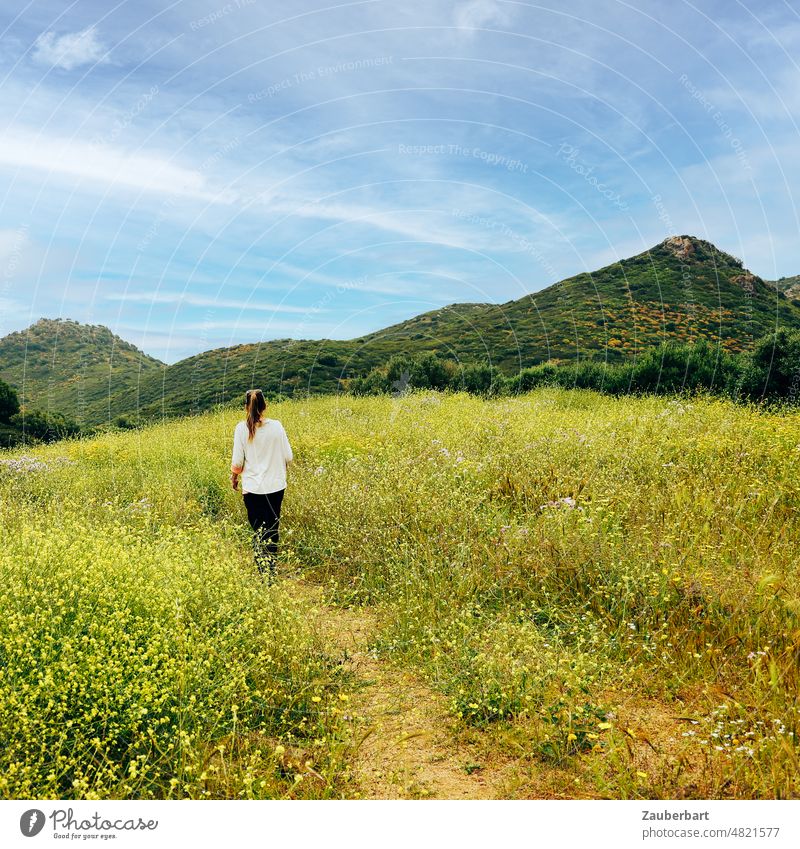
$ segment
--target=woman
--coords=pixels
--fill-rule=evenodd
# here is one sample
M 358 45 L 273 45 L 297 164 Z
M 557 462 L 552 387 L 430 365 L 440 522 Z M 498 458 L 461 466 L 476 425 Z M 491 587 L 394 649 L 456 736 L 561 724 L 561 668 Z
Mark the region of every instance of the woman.
M 279 420 L 264 418 L 266 403 L 261 389 L 251 389 L 246 394 L 246 418 L 235 426 L 231 470 L 232 489 L 237 490 L 240 474 L 244 502 L 253 532 L 255 563 L 263 576 L 267 571 L 270 582 L 275 573 L 275 562 L 278 544 L 280 511 L 286 484 L 286 466 L 294 457 L 285 431 Z

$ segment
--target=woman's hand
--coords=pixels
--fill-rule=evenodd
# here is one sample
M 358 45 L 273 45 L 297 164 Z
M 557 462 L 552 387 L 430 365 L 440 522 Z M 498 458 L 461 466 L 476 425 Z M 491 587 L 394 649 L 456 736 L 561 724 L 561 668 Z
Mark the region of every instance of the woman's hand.
M 232 473 L 231 476 L 231 482 L 233 490 L 236 491 L 238 488 L 238 481 L 239 475 L 236 473 Z

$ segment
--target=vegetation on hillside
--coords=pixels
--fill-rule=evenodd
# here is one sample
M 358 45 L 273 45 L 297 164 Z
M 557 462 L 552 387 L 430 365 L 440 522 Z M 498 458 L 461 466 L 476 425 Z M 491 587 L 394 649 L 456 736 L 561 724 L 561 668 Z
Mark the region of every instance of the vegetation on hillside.
M 240 397 L 246 389 L 256 384 L 275 398 L 341 391 L 397 356 L 418 357 L 429 353 L 456 363 L 474 379 L 482 380 L 487 368 L 509 379 L 543 363 L 581 364 L 588 361 L 612 365 L 636 361 L 646 351 L 666 342 L 689 343 L 705 340 L 723 357 L 751 351 L 759 338 L 783 328 L 800 329 L 800 305 L 743 267 L 739 260 L 692 236 L 675 236 L 637 256 L 617 262 L 595 272 L 578 274 L 536 293 L 504 304 L 454 304 L 353 340 L 275 340 L 208 351 L 165 367 L 103 329 L 69 322 L 40 322 L 28 331 L 0 340 L 0 377 L 21 389 L 24 374 L 25 405 L 63 413 L 85 425 L 110 424 L 121 417 L 130 423 L 199 412 Z
M 9 447 L 26 442 L 51 442 L 79 434 L 82 430 L 77 424 L 59 413 L 47 413 L 36 410 L 28 412 L 21 410 L 17 393 L 13 388 L 0 380 L 0 447 Z
M 771 285 L 791 299 L 796 300 L 800 297 L 800 275 L 792 275 L 794 276 L 782 277 L 774 281 L 768 281 Z
M 11 333 L 0 340 L 0 378 L 14 387 L 24 410 L 37 411 L 42 415 L 59 416 L 83 426 L 109 422 L 108 399 L 113 392 L 126 400 L 128 409 L 136 409 L 139 383 L 148 375 L 158 374 L 164 365 L 100 325 L 87 325 L 64 319 L 41 319 L 25 331 Z
M 572 364 L 555 361 L 524 369 L 509 378 L 487 364 L 460 365 L 452 360 L 443 360 L 432 354 L 413 357 L 395 355 L 385 366 L 373 369 L 364 377 L 351 381 L 349 388 L 353 395 L 400 394 L 412 389 L 451 389 L 486 395 L 511 395 L 544 386 L 593 389 L 611 394 L 673 394 L 699 391 L 725 395 L 733 399 L 788 403 L 794 405 L 800 400 L 800 330 L 781 329 L 758 340 L 751 352 L 732 354 L 703 340 L 691 344 L 668 342 L 646 350 L 635 361 L 612 363 L 584 360 Z

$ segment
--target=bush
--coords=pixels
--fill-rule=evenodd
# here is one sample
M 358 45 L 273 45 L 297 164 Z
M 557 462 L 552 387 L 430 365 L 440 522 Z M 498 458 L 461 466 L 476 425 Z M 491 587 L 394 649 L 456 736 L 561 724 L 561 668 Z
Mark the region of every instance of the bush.
M 505 377 L 487 362 L 459 366 L 453 361 L 444 361 L 432 354 L 415 357 L 397 355 L 391 358 L 384 369 L 373 369 L 367 376 L 350 381 L 350 393 L 357 395 L 371 395 L 389 392 L 399 393 L 407 388 L 436 389 L 450 388 L 482 395 L 525 393 L 541 387 L 581 388 L 617 395 L 633 393 L 666 394 L 701 391 L 754 399 L 781 399 L 794 402 L 800 393 L 800 331 L 783 329 L 760 340 L 751 354 L 732 355 L 719 345 L 703 339 L 693 343 L 667 342 L 643 352 L 637 360 L 612 363 L 587 359 L 569 363 L 550 361 L 523 369 L 513 376 Z
M 453 389 L 466 391 L 473 394 L 488 395 L 494 394 L 502 382 L 502 376 L 489 363 L 480 363 L 463 366 L 460 373 L 455 375 L 453 382 Z
M 432 353 L 422 355 L 411 359 L 410 368 L 410 384 L 413 388 L 442 390 L 448 388 L 451 378 L 450 372 L 443 361 Z
M 116 417 L 113 421 L 113 426 L 119 429 L 125 430 L 132 429 L 138 427 L 136 423 L 126 416 L 121 415 Z
M 784 399 L 793 403 L 797 401 L 800 384 L 800 330 L 790 330 L 783 328 L 776 332 L 768 335 L 758 341 L 752 353 L 745 361 L 737 385 L 738 391 L 742 396 L 756 400 L 767 399 Z
M 353 378 L 350 382 L 348 387 L 351 394 L 358 396 L 378 395 L 388 391 L 388 382 L 384 373 L 377 369 L 373 369 L 366 376 L 362 377 Z
M 80 434 L 80 425 L 59 413 L 51 413 L 33 410 L 35 411 L 14 414 L 10 422 L 22 432 L 23 438 L 46 442 L 50 442 Z
M 723 391 L 729 384 L 733 375 L 737 371 L 736 362 L 724 349 L 714 347 L 704 340 L 691 344 L 668 342 L 652 349 L 646 350 L 631 368 L 630 390 L 662 394 L 693 390 Z
M 16 428 L 0 423 L 0 448 L 8 448 L 13 447 L 20 443 L 22 439 L 22 435 Z
M 350 380 L 349 391 L 355 395 L 372 395 L 390 392 L 401 393 L 408 389 L 429 389 L 442 390 L 450 387 L 455 382 L 457 373 L 455 363 L 445 362 L 432 353 L 418 356 L 396 355 L 390 358 L 385 368 L 374 368 L 366 376 Z
M 12 417 L 19 412 L 19 403 L 16 391 L 11 386 L 0 380 L 0 422 L 9 423 Z
M 521 370 L 517 375 L 506 379 L 504 387 L 506 391 L 512 394 L 523 393 L 542 386 L 555 385 L 557 378 L 557 366 L 548 363 L 544 363 Z

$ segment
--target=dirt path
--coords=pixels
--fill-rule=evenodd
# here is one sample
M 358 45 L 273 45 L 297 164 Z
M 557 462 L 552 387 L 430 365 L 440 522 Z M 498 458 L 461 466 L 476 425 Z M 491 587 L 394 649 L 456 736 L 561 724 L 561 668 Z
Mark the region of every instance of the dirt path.
M 310 601 L 317 625 L 333 646 L 345 656 L 345 664 L 357 681 L 351 699 L 351 714 L 358 742 L 354 766 L 354 776 L 359 797 L 375 799 L 420 798 L 458 799 L 504 798 L 505 785 L 503 766 L 488 767 L 476 762 L 478 756 L 469 744 L 459 742 L 454 734 L 444 698 L 411 674 L 371 655 L 369 651 L 369 640 L 377 625 L 375 616 L 368 611 L 341 609 L 324 604 L 320 587 L 295 579 L 289 591 Z
M 325 603 L 321 587 L 295 577 L 282 584 L 293 596 L 303 599 L 333 655 L 339 655 L 353 678 L 348 705 L 357 745 L 352 765 L 353 790 L 346 795 L 370 799 L 434 798 L 438 799 L 607 798 L 607 793 L 597 787 L 589 756 L 571 760 L 562 767 L 533 758 L 522 727 L 522 738 L 497 740 L 487 731 L 468 733 L 457 727 L 448 709 L 445 697 L 408 670 L 401 669 L 370 652 L 370 642 L 380 623 L 369 608 L 344 609 Z M 690 797 L 703 794 L 702 766 L 681 749 L 682 716 L 688 708 L 645 697 L 609 691 L 600 700 L 614 707 L 616 724 L 633 732 L 628 742 L 629 760 L 621 751 L 624 766 L 609 765 L 612 772 L 620 767 L 632 774 L 654 776 L 669 774 L 675 783 L 658 791 Z

